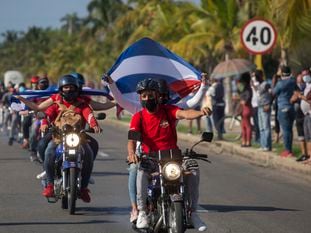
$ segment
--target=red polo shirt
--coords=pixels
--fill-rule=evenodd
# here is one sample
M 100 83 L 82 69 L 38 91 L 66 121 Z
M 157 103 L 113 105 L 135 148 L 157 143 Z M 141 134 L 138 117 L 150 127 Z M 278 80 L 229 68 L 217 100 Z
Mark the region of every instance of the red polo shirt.
M 173 149 L 177 149 L 176 122 L 176 112 L 180 109 L 176 106 L 172 105 L 161 105 L 156 113 L 149 113 L 145 108 L 140 112 L 134 114 L 130 123 L 130 130 L 141 132 L 142 136 L 142 149 L 144 153 L 155 151 Z

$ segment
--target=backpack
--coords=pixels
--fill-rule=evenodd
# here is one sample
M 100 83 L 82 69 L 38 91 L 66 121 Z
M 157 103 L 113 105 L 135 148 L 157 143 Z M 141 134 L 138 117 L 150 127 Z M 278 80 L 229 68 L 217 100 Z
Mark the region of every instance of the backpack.
M 70 125 L 75 128 L 81 129 L 82 125 L 82 116 L 78 113 L 73 110 L 77 107 L 78 107 L 79 103 L 78 105 L 71 105 L 67 108 L 64 104 L 57 102 L 56 103 L 59 107 L 60 111 L 57 116 L 54 122 L 54 124 L 56 127 L 56 128 L 61 130 L 63 127 L 63 126 L 67 124 Z M 60 140 L 59 135 L 55 135 L 54 133 L 54 141 L 56 142 L 60 142 Z

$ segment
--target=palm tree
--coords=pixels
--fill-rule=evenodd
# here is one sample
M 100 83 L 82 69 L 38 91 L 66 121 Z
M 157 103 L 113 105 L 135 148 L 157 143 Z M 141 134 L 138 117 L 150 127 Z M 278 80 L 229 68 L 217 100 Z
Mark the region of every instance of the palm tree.
M 67 31 L 69 35 L 71 35 L 75 32 L 77 32 L 80 28 L 82 24 L 82 19 L 80 19 L 77 15 L 77 13 L 72 13 L 74 14 L 67 14 L 63 17 L 62 17 L 60 21 L 65 23 L 62 25 L 62 29 Z
M 281 50 L 281 57 L 280 64 L 288 65 L 288 50 L 299 46 L 301 40 L 306 37 L 310 38 L 311 32 L 311 0 L 277 0 L 279 1 L 271 0 L 266 0 L 262 2 L 265 4 L 267 17 L 271 19 L 277 28 L 279 41 Z

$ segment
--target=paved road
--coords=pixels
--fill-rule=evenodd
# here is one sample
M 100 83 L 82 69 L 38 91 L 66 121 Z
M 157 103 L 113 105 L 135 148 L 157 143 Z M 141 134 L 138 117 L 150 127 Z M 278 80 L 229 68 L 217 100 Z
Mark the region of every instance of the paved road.
M 12 148 L 7 145 L 8 138 L 3 135 L 0 138 L 0 232 L 18 233 L 23 232 L 39 232 L 50 233 L 54 232 L 97 233 L 115 233 L 132 232 L 128 222 L 129 214 L 129 202 L 127 192 L 127 172 L 124 160 L 126 152 L 126 130 L 119 127 L 104 125 L 104 134 L 99 137 L 100 145 L 100 152 L 96 161 L 93 174 L 96 184 L 90 186 L 92 194 L 92 202 L 88 204 L 77 201 L 78 210 L 76 216 L 71 216 L 60 208 L 60 203 L 48 204 L 41 194 L 41 184 L 33 177 L 42 170 L 38 164 L 29 162 L 28 154 L 15 143 Z M 200 161 L 201 176 L 200 216 L 206 221 L 209 227 L 209 232 L 218 233 L 309 233 L 311 228 L 311 185 L 305 182 L 276 171 L 251 165 L 242 160 L 224 155 L 210 155 L 211 165 Z M 200 153 L 208 153 L 208 143 L 197 148 Z M 187 142 L 179 142 L 182 147 L 190 147 Z M 196 232 L 192 230 L 187 232 Z

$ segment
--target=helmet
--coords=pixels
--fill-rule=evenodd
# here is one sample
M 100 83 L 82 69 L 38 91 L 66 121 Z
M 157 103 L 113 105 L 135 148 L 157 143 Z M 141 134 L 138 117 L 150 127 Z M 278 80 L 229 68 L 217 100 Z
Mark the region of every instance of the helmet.
M 158 82 L 150 78 L 146 78 L 148 79 L 145 79 L 139 82 L 138 83 L 136 87 L 136 92 L 139 94 L 141 94 L 142 91 L 149 90 L 155 91 L 159 92 L 160 86 Z
M 33 83 L 38 83 L 39 79 L 39 77 L 37 76 L 32 76 L 30 82 Z
M 73 85 L 77 87 L 78 88 L 79 88 L 79 84 L 77 79 L 71 75 L 65 75 L 61 77 L 58 82 L 58 88 L 60 91 L 62 87 L 66 85 Z
M 85 85 L 85 79 L 83 75 L 79 73 L 73 72 L 75 73 L 71 73 L 70 75 L 77 79 L 80 86 L 78 86 L 82 88 L 83 85 Z
M 47 77 L 44 77 L 40 78 L 38 82 L 39 88 L 39 89 L 44 90 L 48 88 L 49 84 L 49 79 Z

